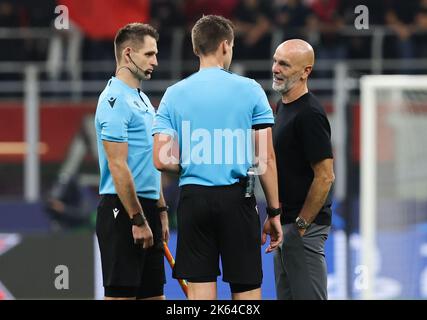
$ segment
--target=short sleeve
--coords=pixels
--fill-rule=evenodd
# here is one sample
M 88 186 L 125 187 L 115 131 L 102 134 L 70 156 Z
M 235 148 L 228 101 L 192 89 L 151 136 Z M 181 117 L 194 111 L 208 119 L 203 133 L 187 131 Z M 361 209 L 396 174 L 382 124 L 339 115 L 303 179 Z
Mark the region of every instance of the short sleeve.
M 253 93 L 255 97 L 255 103 L 253 111 L 252 120 L 252 127 L 269 124 L 272 125 L 274 124 L 274 118 L 272 110 L 266 95 L 264 91 L 257 82 L 253 89 Z
M 171 117 L 169 110 L 169 106 L 167 102 L 169 100 L 168 98 L 169 94 L 167 90 L 163 96 L 156 114 L 153 125 L 152 130 L 152 135 L 154 135 L 158 133 L 166 134 L 171 136 L 175 136 L 175 131 L 172 124 Z
M 101 131 L 101 139 L 104 140 L 116 142 L 128 142 L 128 129 L 132 116 L 131 110 L 127 105 L 123 98 L 119 96 L 115 98 L 111 97 L 102 101 L 98 107 L 100 109 L 98 115 L 98 121 L 100 125 Z
M 333 158 L 331 142 L 331 131 L 329 122 L 326 115 L 316 111 L 308 111 L 298 115 L 296 123 L 296 128 L 300 142 L 302 145 L 306 159 L 313 164 L 325 159 Z

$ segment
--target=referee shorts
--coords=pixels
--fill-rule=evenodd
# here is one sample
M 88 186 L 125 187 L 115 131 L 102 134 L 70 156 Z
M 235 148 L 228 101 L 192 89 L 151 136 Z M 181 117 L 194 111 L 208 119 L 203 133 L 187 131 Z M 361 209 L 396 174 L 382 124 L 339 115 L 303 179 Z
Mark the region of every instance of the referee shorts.
M 154 246 L 144 250 L 141 244 L 135 244 L 132 232 L 132 224 L 128 214 L 117 195 L 102 195 L 97 210 L 96 232 L 100 249 L 105 297 L 131 297 L 144 298 L 163 295 L 163 289 L 165 282 L 165 277 L 161 226 L 160 217 L 156 210 L 156 200 L 139 198 L 142 207 L 154 237 Z
M 181 189 L 179 204 L 177 212 L 178 232 L 176 262 L 172 277 L 186 279 L 191 282 L 215 282 L 220 273 L 219 264 L 219 258 L 221 257 L 223 280 L 231 284 L 254 285 L 261 285 L 262 278 L 260 223 L 255 197 L 244 198 L 244 187 L 239 183 L 227 186 L 216 186 L 212 187 L 197 185 L 184 185 Z

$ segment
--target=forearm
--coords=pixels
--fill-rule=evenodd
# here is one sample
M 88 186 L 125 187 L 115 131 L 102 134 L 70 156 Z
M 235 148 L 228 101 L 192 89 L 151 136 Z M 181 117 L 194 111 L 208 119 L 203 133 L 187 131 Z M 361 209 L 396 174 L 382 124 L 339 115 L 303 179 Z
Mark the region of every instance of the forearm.
M 261 17 L 257 19 L 256 26 L 254 29 L 257 36 L 257 38 L 261 38 L 265 33 L 269 32 L 271 25 L 268 19 L 264 17 Z
M 157 206 L 160 207 L 164 207 L 166 206 L 166 202 L 164 198 L 162 183 L 161 181 L 160 186 L 160 197 L 157 203 Z
M 278 187 L 278 183 L 276 163 L 274 158 L 268 160 L 266 164 L 266 168 L 264 173 L 259 176 L 260 182 L 266 198 L 267 206 L 270 208 L 279 208 Z
M 73 221 L 80 221 L 84 219 L 88 216 L 87 211 L 88 213 L 88 210 L 82 207 L 74 206 L 66 206 L 63 212 L 60 213 L 61 216 Z
M 172 163 L 168 163 L 166 164 L 162 164 L 160 168 L 159 166 L 157 169 L 162 172 L 165 172 L 175 174 L 179 174 L 181 170 L 181 166 L 178 164 Z
M 255 131 L 255 153 L 256 157 L 255 162 L 257 165 L 257 170 L 259 173 L 260 182 L 266 198 L 268 208 L 279 208 L 278 183 L 276 161 L 272 138 L 272 131 L 270 127 L 269 128 L 261 129 Z
M 109 168 L 111 172 L 113 179 L 114 185 L 117 193 L 124 207 L 128 213 L 129 217 L 132 218 L 134 214 L 143 212 L 137 196 L 133 179 L 130 171 L 127 165 L 118 165 Z
M 311 185 L 306 198 L 302 209 L 299 215 L 306 221 L 310 223 L 313 222 L 316 217 L 323 206 L 326 200 L 332 184 L 332 182 L 322 178 L 317 178 L 315 177 Z
M 179 174 L 181 171 L 179 156 L 179 146 L 172 136 L 165 134 L 154 134 L 153 153 L 153 162 L 156 169 L 162 172 L 166 172 L 175 174 Z
M 244 33 L 250 32 L 250 31 L 253 27 L 253 25 L 249 23 L 242 22 L 239 20 L 235 20 L 234 22 L 235 30 L 235 34 L 237 35 L 242 34 L 246 34 Z

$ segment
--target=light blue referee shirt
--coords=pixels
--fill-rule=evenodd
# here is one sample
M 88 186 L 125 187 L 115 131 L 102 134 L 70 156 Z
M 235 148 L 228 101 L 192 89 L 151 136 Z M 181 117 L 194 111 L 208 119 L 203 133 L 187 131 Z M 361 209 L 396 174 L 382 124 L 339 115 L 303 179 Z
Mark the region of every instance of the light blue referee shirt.
M 161 101 L 152 130 L 153 135 L 157 133 L 163 133 L 176 136 L 179 142 L 181 167 L 180 185 L 193 184 L 208 186 L 215 186 L 230 185 L 236 183 L 240 177 L 246 176 L 247 170 L 253 163 L 252 144 L 252 127 L 256 125 L 269 124 L 274 124 L 273 114 L 265 93 L 259 84 L 253 80 L 232 73 L 218 67 L 202 69 L 198 72 L 168 88 Z
M 132 88 L 122 81 L 113 76 L 99 97 L 95 118 L 95 123 L 97 138 L 100 173 L 100 179 L 99 194 L 117 194 L 109 168 L 102 140 L 123 143 L 128 143 L 128 158 L 127 162 L 133 177 L 138 196 L 156 200 L 160 198 L 160 172 L 154 167 L 152 156 L 153 139 L 151 132 L 155 111 L 148 98 L 143 92 L 138 89 Z

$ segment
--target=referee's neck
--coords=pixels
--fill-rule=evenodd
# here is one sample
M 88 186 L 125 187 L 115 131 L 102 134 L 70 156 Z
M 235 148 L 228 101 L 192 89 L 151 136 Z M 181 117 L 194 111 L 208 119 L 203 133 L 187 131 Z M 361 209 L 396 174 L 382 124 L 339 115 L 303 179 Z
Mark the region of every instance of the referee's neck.
M 211 55 L 212 56 L 206 56 L 200 57 L 200 70 L 206 68 L 214 68 L 212 67 L 224 68 L 224 61 L 222 61 L 215 56 Z
M 122 81 L 130 87 L 133 88 L 139 88 L 140 86 L 140 81 L 126 68 L 118 68 L 115 77 L 118 79 Z

